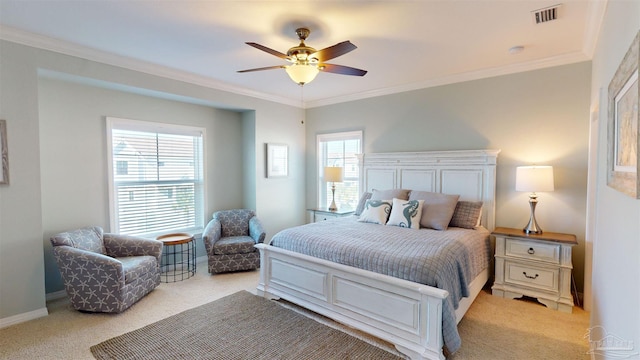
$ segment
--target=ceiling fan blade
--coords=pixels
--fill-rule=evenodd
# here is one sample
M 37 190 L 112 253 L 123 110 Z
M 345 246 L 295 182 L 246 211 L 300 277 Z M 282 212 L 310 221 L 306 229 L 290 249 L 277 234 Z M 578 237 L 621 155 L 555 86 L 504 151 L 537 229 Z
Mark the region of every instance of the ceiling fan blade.
M 258 49 L 266 52 L 275 56 L 286 60 L 288 57 L 287 55 L 278 51 L 259 44 L 252 42 L 246 42 L 246 44 Z
M 280 65 L 276 66 L 273 66 L 257 68 L 242 70 L 236 71 L 239 73 L 251 72 L 255 71 L 259 71 L 275 69 L 283 68 L 286 66 Z
M 345 54 L 357 48 L 354 44 L 350 43 L 350 41 L 345 41 L 334 45 L 320 50 L 312 54 L 311 57 L 317 58 L 321 62 L 335 58 Z
M 323 63 L 318 66 L 321 71 L 333 73 L 345 75 L 364 76 L 368 71 L 346 66 Z

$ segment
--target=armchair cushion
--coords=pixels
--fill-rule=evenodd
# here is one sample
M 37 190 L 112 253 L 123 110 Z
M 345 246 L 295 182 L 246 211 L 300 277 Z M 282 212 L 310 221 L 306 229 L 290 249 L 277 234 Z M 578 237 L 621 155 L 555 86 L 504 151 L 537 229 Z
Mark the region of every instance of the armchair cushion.
M 223 238 L 218 241 L 214 244 L 213 249 L 214 254 L 219 255 L 245 254 L 254 252 L 256 250 L 254 246 L 256 244 L 254 239 L 250 237 L 246 236 L 235 236 Z
M 236 209 L 234 210 L 219 211 L 213 214 L 213 219 L 219 220 L 221 222 L 222 232 L 222 237 L 241 236 L 245 236 L 249 235 L 249 220 L 255 216 L 255 211 L 248 209 Z

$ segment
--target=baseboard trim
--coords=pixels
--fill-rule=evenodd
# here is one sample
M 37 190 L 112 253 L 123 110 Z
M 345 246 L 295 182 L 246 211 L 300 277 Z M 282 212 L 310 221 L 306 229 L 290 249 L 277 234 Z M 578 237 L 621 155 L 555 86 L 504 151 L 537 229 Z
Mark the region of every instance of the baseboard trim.
M 67 297 L 67 295 L 66 290 L 62 290 L 54 292 L 50 293 L 47 293 L 45 298 L 46 302 L 53 301 L 51 300 L 56 300 Z
M 48 316 L 48 311 L 46 307 L 40 309 L 20 314 L 0 319 L 0 329 L 8 327 L 17 324 L 25 322 L 42 317 Z

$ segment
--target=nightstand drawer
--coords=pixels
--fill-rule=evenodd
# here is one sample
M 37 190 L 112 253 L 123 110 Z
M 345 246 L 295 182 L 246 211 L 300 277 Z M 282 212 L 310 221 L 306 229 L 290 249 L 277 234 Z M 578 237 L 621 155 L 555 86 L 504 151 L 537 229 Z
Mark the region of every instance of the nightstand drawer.
M 539 289 L 557 292 L 559 288 L 558 285 L 559 273 L 558 269 L 549 269 L 516 263 L 506 261 L 505 266 L 505 283 L 511 283 Z
M 317 222 L 345 217 L 351 216 L 354 212 L 353 210 L 346 208 L 347 209 L 342 209 L 334 211 L 330 211 L 326 209 L 308 209 L 310 216 L 309 221 Z
M 545 243 L 525 241 L 511 238 L 506 238 L 505 255 L 507 256 L 542 261 L 556 264 L 560 264 L 560 245 Z
M 321 209 L 306 209 L 309 213 L 309 221 L 314 222 L 318 222 L 328 220 L 330 220 L 353 215 L 353 210 L 349 209 L 342 209 L 334 211 L 331 211 L 325 208 Z
M 327 220 L 331 219 L 335 219 L 339 217 L 339 216 L 332 214 L 316 212 L 314 216 L 314 222 L 318 222 Z

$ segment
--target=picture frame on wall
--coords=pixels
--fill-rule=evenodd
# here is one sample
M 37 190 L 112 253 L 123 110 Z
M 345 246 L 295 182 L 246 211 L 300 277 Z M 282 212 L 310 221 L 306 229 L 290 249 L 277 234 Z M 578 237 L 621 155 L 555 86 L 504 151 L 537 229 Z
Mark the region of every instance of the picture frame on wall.
M 266 143 L 266 152 L 267 154 L 266 165 L 267 170 L 266 174 L 267 178 L 271 178 L 288 177 L 288 146 L 284 144 Z
M 640 31 L 639 31 L 609 84 L 608 93 L 608 130 L 607 134 L 608 152 L 607 166 L 608 164 L 607 185 L 623 193 L 636 199 L 640 199 L 640 179 L 637 175 L 640 171 L 640 150 L 638 146 L 640 139 L 638 130 L 640 123 L 640 115 L 638 109 L 640 100 L 639 93 L 640 88 L 638 78 L 640 55 Z
M 1 159 L 0 184 L 9 184 L 9 172 L 8 153 L 8 149 L 6 124 L 6 120 L 0 120 L 0 149 Z

